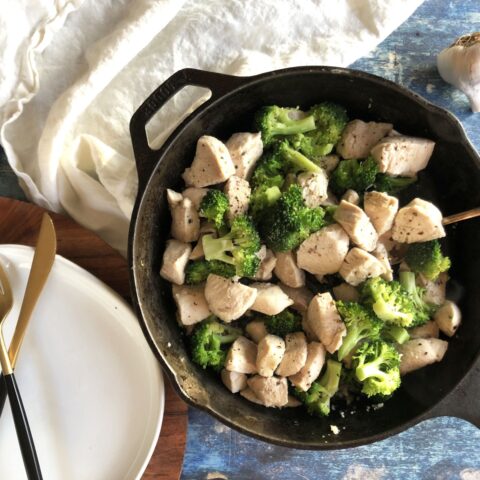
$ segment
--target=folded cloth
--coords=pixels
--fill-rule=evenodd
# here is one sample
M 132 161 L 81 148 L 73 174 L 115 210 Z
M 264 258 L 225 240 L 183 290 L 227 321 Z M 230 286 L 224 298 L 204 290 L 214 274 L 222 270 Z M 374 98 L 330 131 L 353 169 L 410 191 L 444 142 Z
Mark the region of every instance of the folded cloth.
M 66 212 L 82 225 L 96 232 L 121 252 L 126 252 L 129 219 L 135 198 L 137 181 L 128 129 L 131 116 L 148 94 L 178 69 L 191 67 L 239 75 L 249 75 L 287 66 L 310 65 L 346 66 L 371 50 L 406 19 L 421 4 L 421 0 L 224 0 L 49 0 L 17 0 L 4 4 L 0 16 L 0 136 L 0 141 L 22 186 L 31 200 L 49 209 Z M 192 86 L 176 96 L 149 124 L 149 137 L 155 146 L 159 146 L 193 103 L 204 94 Z

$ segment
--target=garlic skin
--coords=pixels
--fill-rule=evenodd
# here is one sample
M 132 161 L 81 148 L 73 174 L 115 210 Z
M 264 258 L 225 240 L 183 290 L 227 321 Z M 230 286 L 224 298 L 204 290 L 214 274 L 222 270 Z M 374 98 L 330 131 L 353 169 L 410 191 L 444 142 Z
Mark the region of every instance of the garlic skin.
M 437 57 L 437 68 L 442 78 L 449 83 L 461 90 L 468 98 L 472 111 L 475 112 L 480 112 L 480 32 L 476 32 L 471 34 L 461 36 L 450 46 L 442 51 Z

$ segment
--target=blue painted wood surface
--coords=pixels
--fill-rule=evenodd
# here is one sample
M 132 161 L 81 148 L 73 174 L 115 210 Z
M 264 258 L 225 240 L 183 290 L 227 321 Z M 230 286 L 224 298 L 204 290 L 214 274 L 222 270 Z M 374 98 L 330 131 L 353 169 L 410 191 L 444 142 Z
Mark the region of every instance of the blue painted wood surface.
M 295 479 L 350 480 L 455 480 L 480 480 L 480 431 L 465 421 L 452 418 L 439 418 L 427 421 L 399 435 L 376 444 L 345 451 L 323 452 L 296 451 L 259 442 L 229 429 L 202 412 L 189 409 L 189 428 L 182 480 L 199 480 L 218 478 L 233 480 L 291 480 Z M 480 150 L 480 114 L 473 115 L 464 96 L 442 81 L 437 72 L 435 64 L 436 54 L 460 35 L 472 31 L 480 30 L 480 0 L 451 1 L 427 0 L 415 14 L 368 56 L 354 63 L 352 67 L 379 75 L 402 84 L 455 114 L 462 122 L 473 144 Z M 0 151 L 0 195 L 23 199 L 24 195 Z
M 227 478 L 231 480 L 311 480 L 315 479 L 332 480 L 480 480 L 480 431 L 465 421 L 446 417 L 429 420 L 399 435 L 372 445 L 344 451 L 324 452 L 299 451 L 273 446 L 251 439 L 224 426 L 204 413 L 191 409 L 189 413 L 189 426 L 182 480 L 201 480 L 209 478 Z M 352 67 L 382 76 L 408 87 L 436 104 L 448 109 L 461 120 L 473 144 L 480 150 L 480 114 L 473 115 L 463 94 L 443 82 L 436 69 L 436 54 L 462 34 L 480 30 L 480 0 L 453 1 L 427 0 L 424 4 L 397 30 L 370 54 L 354 63 Z

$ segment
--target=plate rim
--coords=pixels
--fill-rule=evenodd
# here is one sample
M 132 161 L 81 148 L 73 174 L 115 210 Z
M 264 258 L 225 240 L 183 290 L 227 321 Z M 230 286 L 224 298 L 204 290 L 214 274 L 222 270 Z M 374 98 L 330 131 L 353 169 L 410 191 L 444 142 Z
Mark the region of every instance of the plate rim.
M 155 423 L 156 423 L 151 441 L 144 442 L 149 446 L 145 450 L 146 455 L 143 461 L 139 461 L 138 471 L 127 470 L 124 475 L 129 475 L 131 471 L 131 477 L 123 477 L 123 480 L 132 479 L 139 480 L 145 471 L 151 459 L 160 437 L 161 429 L 165 412 L 165 403 L 166 399 L 164 378 L 162 368 L 144 335 L 139 321 L 132 306 L 126 300 L 107 284 L 84 268 L 65 257 L 57 253 L 52 268 L 64 268 L 73 272 L 78 275 L 82 275 L 85 281 L 95 286 L 103 289 L 104 293 L 122 305 L 131 315 L 119 317 L 121 324 L 127 322 L 128 331 L 136 330 L 135 334 L 145 342 L 145 350 L 148 350 L 153 361 L 152 366 L 154 365 L 156 389 L 160 400 L 160 404 L 158 410 L 158 415 L 155 415 Z M 10 261 L 7 251 L 12 251 L 14 255 L 33 257 L 35 248 L 29 245 L 8 243 L 6 244 L 0 244 L 0 254 Z M 133 464 L 140 455 L 142 449 L 139 449 L 132 462 Z

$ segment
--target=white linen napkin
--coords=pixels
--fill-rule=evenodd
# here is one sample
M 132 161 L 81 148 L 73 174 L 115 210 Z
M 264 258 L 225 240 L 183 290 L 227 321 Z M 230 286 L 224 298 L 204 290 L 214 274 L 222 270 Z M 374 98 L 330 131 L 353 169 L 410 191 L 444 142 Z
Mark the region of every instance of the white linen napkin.
M 346 66 L 370 51 L 413 13 L 422 0 L 106 0 L 5 0 L 0 13 L 0 141 L 22 186 L 31 200 L 49 209 L 66 212 L 82 225 L 96 232 L 122 253 L 126 252 L 128 225 L 135 197 L 137 181 L 128 129 L 129 121 L 134 111 L 155 88 L 178 69 L 192 67 L 239 75 L 249 75 L 287 66 L 310 65 Z M 178 95 L 149 126 L 155 145 L 159 145 L 200 94 L 192 88 L 190 93 Z

